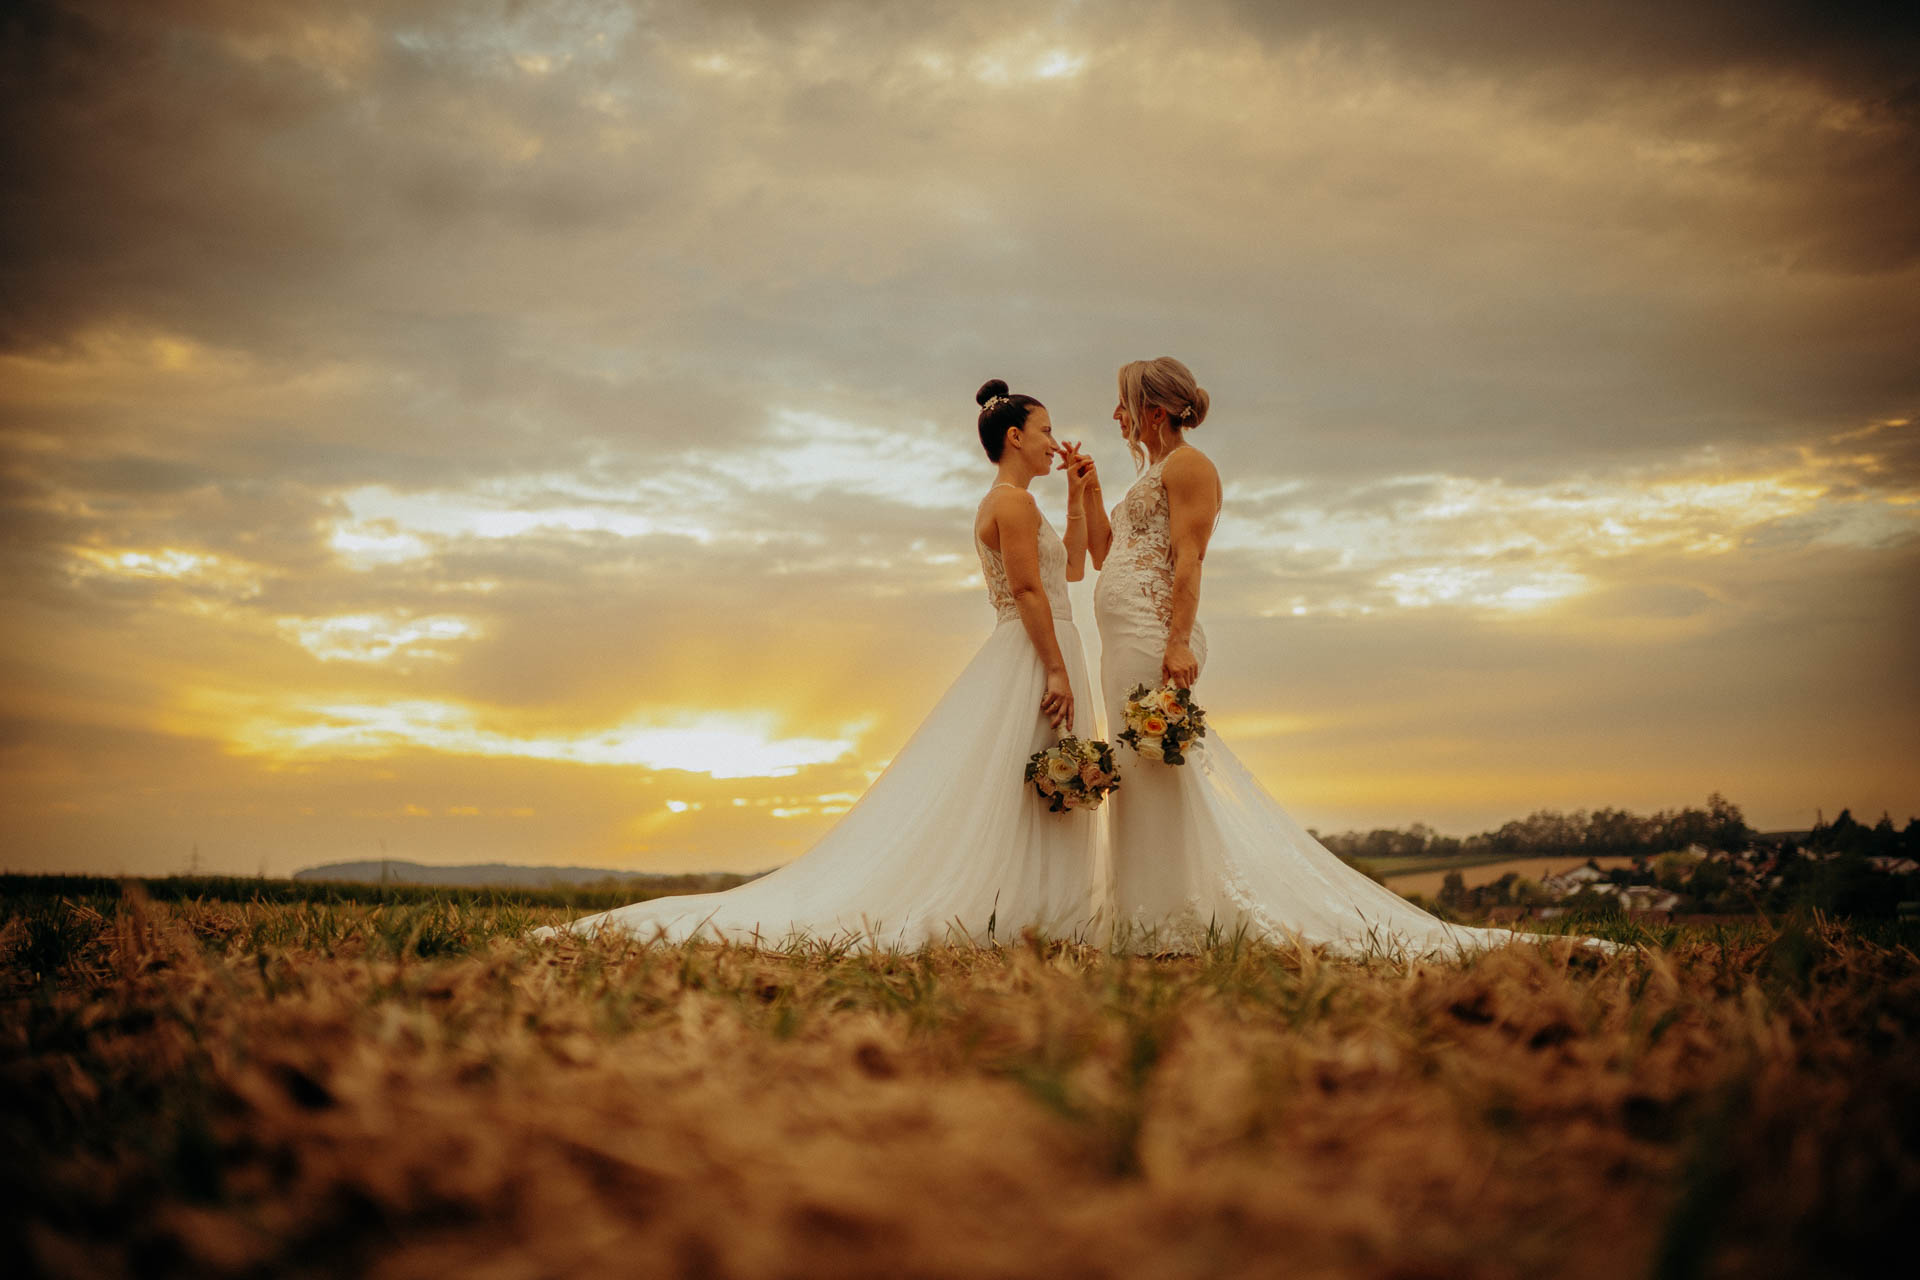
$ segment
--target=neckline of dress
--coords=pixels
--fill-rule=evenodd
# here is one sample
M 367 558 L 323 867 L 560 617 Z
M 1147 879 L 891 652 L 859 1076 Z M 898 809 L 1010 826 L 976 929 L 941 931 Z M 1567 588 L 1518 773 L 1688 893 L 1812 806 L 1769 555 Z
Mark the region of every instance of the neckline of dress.
M 1009 482 L 999 482 L 994 485 L 983 495 L 980 506 L 984 506 L 994 491 L 1001 487 L 1008 487 L 1024 493 L 1032 500 L 1033 496 L 1030 490 Z M 1035 503 L 1037 508 L 1037 499 Z

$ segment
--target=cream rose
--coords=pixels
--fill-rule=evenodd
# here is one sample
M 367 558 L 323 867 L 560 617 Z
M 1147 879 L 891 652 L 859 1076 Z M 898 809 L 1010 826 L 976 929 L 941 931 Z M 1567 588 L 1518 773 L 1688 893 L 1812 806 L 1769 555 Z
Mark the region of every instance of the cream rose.
M 1137 751 L 1142 757 L 1153 760 L 1164 760 L 1161 744 L 1157 741 L 1151 740 L 1143 740 L 1138 745 Z
M 1048 774 L 1056 783 L 1063 783 L 1073 778 L 1078 771 L 1075 763 L 1062 754 L 1048 757 L 1046 768 Z
M 1141 727 L 1143 732 L 1154 737 L 1159 737 L 1164 734 L 1167 728 L 1167 720 L 1161 715 L 1151 715 L 1146 717 Z

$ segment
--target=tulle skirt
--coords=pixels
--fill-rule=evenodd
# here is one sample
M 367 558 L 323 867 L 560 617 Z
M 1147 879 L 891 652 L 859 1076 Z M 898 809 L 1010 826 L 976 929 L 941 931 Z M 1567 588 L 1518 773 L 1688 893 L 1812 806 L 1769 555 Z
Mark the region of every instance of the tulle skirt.
M 1002 621 L 870 790 L 806 854 L 762 878 L 720 893 L 654 899 L 578 920 L 565 927 L 578 934 L 614 928 L 667 942 L 706 937 L 777 946 L 794 939 L 837 940 L 862 949 L 910 949 L 946 943 L 1007 941 L 1030 929 L 1055 937 L 1089 940 L 1104 929 L 1105 869 L 1097 836 L 1098 812 L 1050 813 L 1023 776 L 1028 759 L 1060 736 L 1039 711 L 1046 675 L 1020 620 Z M 1091 735 L 1095 711 L 1081 637 L 1071 620 L 1055 618 L 1055 632 L 1075 695 L 1075 733 Z
M 1237 933 L 1274 942 L 1302 941 L 1345 955 L 1454 955 L 1514 940 L 1512 932 L 1448 925 L 1345 864 L 1295 822 L 1210 729 L 1205 738 L 1185 750 L 1186 764 L 1173 766 L 1146 760 L 1123 745 L 1116 751 L 1123 782 L 1108 805 L 1113 903 L 1113 947 L 1137 951 L 1192 951 Z M 1159 687 L 1165 644 L 1123 614 L 1100 611 L 1102 690 L 1109 727 L 1122 727 L 1124 701 L 1135 684 Z M 1192 648 L 1204 667 L 1205 634 L 1196 626 Z

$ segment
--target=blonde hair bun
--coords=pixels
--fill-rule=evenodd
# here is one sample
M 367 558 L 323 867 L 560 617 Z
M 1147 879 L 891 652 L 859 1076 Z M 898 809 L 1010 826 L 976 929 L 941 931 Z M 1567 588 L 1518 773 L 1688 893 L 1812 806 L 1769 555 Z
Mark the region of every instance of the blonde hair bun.
M 1205 420 L 1210 402 L 1209 394 L 1205 389 L 1196 386 L 1188 407 L 1192 410 L 1191 417 L 1184 422 L 1184 428 L 1190 430 L 1199 426 Z
M 1156 406 L 1164 410 L 1175 429 L 1185 431 L 1198 427 L 1206 419 L 1210 405 L 1210 395 L 1200 386 L 1189 368 L 1177 358 L 1163 356 L 1151 360 L 1133 361 L 1121 366 L 1118 377 L 1119 397 L 1135 426 L 1136 438 L 1129 442 L 1137 464 L 1143 456 L 1136 436 L 1148 408 Z

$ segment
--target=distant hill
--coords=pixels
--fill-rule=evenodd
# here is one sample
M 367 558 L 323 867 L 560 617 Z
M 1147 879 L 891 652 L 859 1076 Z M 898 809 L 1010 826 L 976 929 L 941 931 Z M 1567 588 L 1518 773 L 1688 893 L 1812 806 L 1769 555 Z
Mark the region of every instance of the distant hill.
M 297 881 L 341 881 L 359 883 L 388 883 L 472 887 L 505 887 L 528 888 L 568 887 L 612 882 L 679 892 L 697 892 L 731 886 L 757 876 L 729 873 L 662 874 L 589 867 L 533 866 L 506 864 L 435 865 L 390 859 L 325 864 L 296 871 L 292 878 Z

